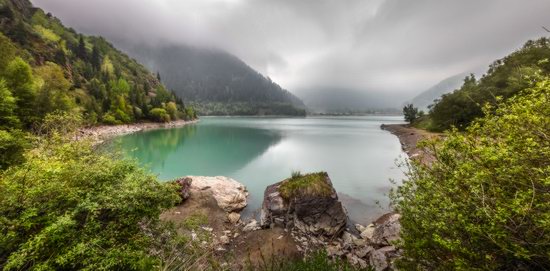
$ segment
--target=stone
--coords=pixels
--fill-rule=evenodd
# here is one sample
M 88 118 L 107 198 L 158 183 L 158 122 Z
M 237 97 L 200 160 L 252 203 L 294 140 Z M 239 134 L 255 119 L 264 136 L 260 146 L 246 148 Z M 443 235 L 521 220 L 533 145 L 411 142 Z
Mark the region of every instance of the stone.
M 396 213 L 391 213 L 385 215 L 378 219 L 375 223 L 375 227 L 373 233 L 372 238 L 370 238 L 371 243 L 377 246 L 390 246 L 394 241 L 399 240 L 399 235 L 401 227 L 399 221 L 400 215 Z
M 182 202 L 186 200 L 190 197 L 191 193 L 192 179 L 187 177 L 186 177 L 176 180 L 176 182 L 180 187 L 178 193 L 182 201 Z
M 279 188 L 284 181 L 268 186 L 264 193 L 264 198 L 262 206 L 260 225 L 263 227 L 272 227 L 273 225 L 285 228 L 295 228 L 306 234 L 320 235 L 324 235 L 328 237 L 336 237 L 340 235 L 344 229 L 347 223 L 347 214 L 334 189 L 328 174 L 323 180 L 329 184 L 332 192 L 328 195 L 307 195 L 293 198 L 286 200 L 282 198 L 279 192 Z
M 396 251 L 395 247 L 393 246 L 387 246 L 376 250 L 371 253 L 369 258 L 369 262 L 372 267 L 377 271 L 389 270 L 392 260 L 399 256 Z
M 220 242 L 220 243 L 225 244 L 229 244 L 230 242 L 230 238 L 228 236 L 224 235 L 219 238 Z
M 357 249 L 355 251 L 355 255 L 359 257 L 360 258 L 364 258 L 368 255 L 374 251 L 374 248 L 369 246 L 364 246 Z
M 367 268 L 367 263 L 365 260 L 361 259 L 355 255 L 350 253 L 345 255 L 349 263 L 355 266 L 357 266 L 363 269 Z
M 361 237 L 366 240 L 369 240 L 373 238 L 373 236 L 375 228 L 374 224 L 371 224 L 366 227 L 363 227 L 363 230 L 361 231 L 360 232 Z
M 195 189 L 198 190 L 211 190 L 214 197 L 219 207 L 227 212 L 239 212 L 247 206 L 247 200 L 248 192 L 245 186 L 238 182 L 230 178 L 222 176 L 211 177 L 197 176 L 188 176 L 183 179 L 191 179 L 191 190 Z
M 252 219 L 249 223 L 244 226 L 243 229 L 244 232 L 253 231 L 260 229 L 260 227 L 258 221 L 254 219 Z
M 239 222 L 240 218 L 240 214 L 235 212 L 232 212 L 228 214 L 228 219 L 231 224 L 235 224 Z

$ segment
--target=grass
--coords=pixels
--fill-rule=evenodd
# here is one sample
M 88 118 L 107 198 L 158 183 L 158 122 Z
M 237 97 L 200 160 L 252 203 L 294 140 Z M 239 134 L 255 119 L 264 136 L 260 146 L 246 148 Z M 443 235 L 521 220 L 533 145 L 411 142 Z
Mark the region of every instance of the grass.
M 198 212 L 192 214 L 183 221 L 182 224 L 183 227 L 188 230 L 196 230 L 200 227 L 208 224 L 208 217 L 203 213 Z
M 368 271 L 373 269 L 361 269 L 353 266 L 343 259 L 331 259 L 323 249 L 301 259 L 293 259 L 272 257 L 268 263 L 255 267 L 249 266 L 246 270 L 263 271 L 358 271 L 363 270 Z
M 303 175 L 299 172 L 293 172 L 291 178 L 284 180 L 279 189 L 282 197 L 287 200 L 293 198 L 301 196 L 330 196 L 333 192 L 331 185 L 325 179 L 328 178 L 328 174 L 325 172 L 320 172 Z

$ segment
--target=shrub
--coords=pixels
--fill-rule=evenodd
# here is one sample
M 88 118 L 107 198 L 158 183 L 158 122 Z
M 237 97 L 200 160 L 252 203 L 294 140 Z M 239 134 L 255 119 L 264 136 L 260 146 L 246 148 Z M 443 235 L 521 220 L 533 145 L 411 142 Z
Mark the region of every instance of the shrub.
M 403 270 L 550 270 L 550 201 L 550 141 L 548 137 L 550 129 L 550 78 L 544 78 L 533 87 L 512 98 L 497 109 L 485 107 L 486 117 L 475 122 L 463 133 L 450 131 L 444 140 L 424 142 L 424 148 L 437 159 L 429 166 L 412 161 L 409 179 L 393 195 L 398 210 L 402 215 L 401 245 L 406 254 L 398 263 Z
M 53 125 L 40 129 L 45 136 L 37 148 L 24 153 L 26 160 L 23 164 L 12 167 L 0 174 L 0 265 L 6 270 L 74 270 L 78 269 L 97 270 L 125 270 L 150 269 L 157 260 L 150 256 L 151 237 L 145 234 L 139 225 L 145 222 L 155 224 L 163 210 L 172 206 L 178 199 L 177 194 L 170 188 L 157 182 L 155 177 L 139 168 L 135 163 L 126 160 L 116 159 L 108 155 L 95 153 L 88 142 L 72 142 L 70 134 L 63 136 L 69 130 L 53 124 L 64 126 L 53 118 L 46 117 L 46 122 Z
M 309 174 L 303 175 L 299 172 L 293 172 L 292 177 L 284 181 L 281 185 L 279 189 L 282 197 L 287 200 L 294 197 L 309 195 L 307 196 L 315 195 L 324 196 L 328 196 L 332 194 L 333 190 L 331 186 L 327 181 L 328 175 L 326 172 L 311 173 Z
M 154 108 L 148 112 L 153 121 L 160 122 L 169 122 L 170 120 L 170 116 L 166 111 L 165 109 L 159 108 Z

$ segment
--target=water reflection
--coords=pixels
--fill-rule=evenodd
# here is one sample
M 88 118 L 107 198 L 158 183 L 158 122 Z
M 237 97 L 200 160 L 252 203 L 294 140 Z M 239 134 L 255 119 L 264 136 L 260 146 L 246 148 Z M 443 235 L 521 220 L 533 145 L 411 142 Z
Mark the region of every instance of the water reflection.
M 118 139 L 115 143 L 120 148 L 159 175 L 162 180 L 167 180 L 187 175 L 207 175 L 211 176 L 228 175 L 242 168 L 264 152 L 271 146 L 280 141 L 282 137 L 279 133 L 273 131 L 243 127 L 226 127 L 214 125 L 189 125 L 182 128 L 150 131 L 125 136 Z

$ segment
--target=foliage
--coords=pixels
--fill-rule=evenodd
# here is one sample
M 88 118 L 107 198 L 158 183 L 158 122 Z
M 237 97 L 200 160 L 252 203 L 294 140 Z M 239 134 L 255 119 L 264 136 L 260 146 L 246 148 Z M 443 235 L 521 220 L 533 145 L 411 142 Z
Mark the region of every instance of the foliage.
M 71 133 L 78 125 L 64 125 L 74 123 L 74 115 L 64 114 L 59 116 L 47 116 L 39 132 L 42 136 L 37 147 L 25 153 L 26 161 L 20 165 L 11 167 L 0 174 L 0 265 L 6 270 L 38 269 L 43 270 L 72 270 L 76 269 L 91 270 L 126 270 L 151 269 L 157 260 L 150 255 L 151 237 L 144 232 L 140 226 L 144 223 L 156 224 L 161 211 L 178 201 L 178 196 L 172 189 L 157 182 L 155 177 L 139 168 L 135 163 L 94 152 L 90 144 L 84 141 L 74 142 Z
M 434 130 L 441 131 L 454 127 L 463 130 L 477 118 L 483 117 L 485 113 L 482 109 L 488 103 L 495 106 L 500 96 L 505 100 L 512 97 L 524 89 L 533 86 L 534 80 L 530 77 L 538 72 L 547 76 L 550 72 L 550 42 L 548 38 L 542 38 L 535 41 L 529 41 L 519 50 L 500 60 L 495 61 L 490 67 L 486 74 L 480 80 L 476 80 L 473 75 L 466 77 L 462 87 L 452 93 L 444 95 L 432 106 L 430 113 Z
M 485 117 L 475 122 L 463 133 L 453 130 L 447 133 L 445 139 L 425 142 L 423 146 L 436 159 L 430 166 L 413 161 L 408 180 L 394 194 L 396 206 L 402 217 L 401 245 L 405 253 L 399 264 L 405 270 L 550 270 L 550 191 L 550 142 L 548 133 L 550 129 L 550 77 L 539 78 L 533 88 L 527 89 L 495 108 L 487 105 L 484 110 Z
M 403 114 L 405 118 L 405 121 L 412 123 L 424 115 L 423 111 L 419 111 L 418 108 L 414 107 L 413 104 L 408 104 L 403 107 Z
M 161 108 L 153 108 L 149 113 L 154 121 L 161 122 L 169 122 L 170 120 L 170 116 L 166 111 L 165 109 Z
M 73 29 L 67 28 L 56 18 L 35 7 L 27 0 L 7 0 L 0 3 L 0 9 L 10 16 L 3 17 L 0 27 L 0 79 L 4 78 L 10 91 L 17 101 L 16 113 L 23 125 L 27 129 L 38 123 L 47 114 L 57 110 L 82 112 L 87 124 L 101 123 L 118 124 L 144 120 L 153 120 L 156 116 L 148 116 L 149 109 L 167 104 L 171 119 L 175 120 L 180 116 L 185 116 L 185 107 L 181 99 L 177 99 L 173 93 L 165 89 L 155 76 L 134 60 L 122 53 L 101 37 L 89 37 L 76 33 Z M 176 104 L 175 111 L 171 103 Z
M 312 173 L 303 175 L 299 173 L 293 173 L 292 177 L 282 182 L 279 188 L 282 197 L 287 200 L 295 197 L 302 196 L 309 196 L 313 195 L 324 196 L 328 196 L 333 193 L 333 189 L 329 183 L 327 182 L 328 174 L 325 172 Z
M 0 129 L 0 171 L 4 170 L 13 165 L 19 164 L 25 160 L 23 154 L 29 143 L 27 134 L 20 130 L 16 129 L 12 129 L 8 130 Z

